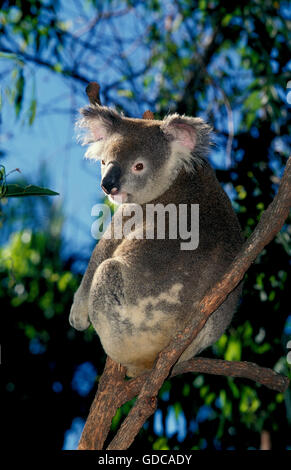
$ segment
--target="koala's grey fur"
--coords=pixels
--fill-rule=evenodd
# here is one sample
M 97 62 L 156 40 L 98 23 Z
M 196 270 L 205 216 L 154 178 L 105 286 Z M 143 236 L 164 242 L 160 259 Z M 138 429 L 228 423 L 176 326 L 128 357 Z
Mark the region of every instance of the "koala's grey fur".
M 157 355 L 169 342 L 175 332 L 182 329 L 189 315 L 200 320 L 196 306 L 210 287 L 217 282 L 241 247 L 242 239 L 239 223 L 227 196 L 216 179 L 214 172 L 205 158 L 209 147 L 210 128 L 202 119 L 173 115 L 168 116 L 162 121 L 125 118 L 111 109 L 96 104 L 81 110 L 83 117 L 79 125 L 89 130 L 83 142 L 91 144 L 86 154 L 88 158 L 104 160 L 102 175 L 110 161 L 119 162 L 122 171 L 120 180 L 121 190 L 125 195 L 125 203 L 138 203 L 144 208 L 146 203 L 179 204 L 199 204 L 199 245 L 196 250 L 184 251 L 180 249 L 181 239 L 101 239 L 95 248 L 80 286 L 75 295 L 70 315 L 70 324 L 79 330 L 85 330 L 91 322 L 99 336 L 104 349 L 109 356 L 126 367 L 128 376 L 137 376 L 152 367 Z M 197 337 L 181 356 L 180 361 L 187 360 L 215 342 L 229 325 L 236 307 L 241 290 L 239 286 L 212 315 Z M 146 167 L 142 174 L 133 174 L 131 170 L 133 164 L 142 161 Z M 144 230 L 143 226 L 135 227 L 135 231 Z

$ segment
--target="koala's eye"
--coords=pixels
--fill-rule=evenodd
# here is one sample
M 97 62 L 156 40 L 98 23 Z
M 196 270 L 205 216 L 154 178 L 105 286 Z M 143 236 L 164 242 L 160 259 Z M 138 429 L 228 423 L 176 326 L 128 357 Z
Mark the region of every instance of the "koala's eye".
M 133 170 L 136 172 L 142 171 L 144 167 L 143 163 L 138 163 L 134 165 Z
M 105 161 L 103 160 L 101 160 L 101 164 L 104 165 L 105 165 Z

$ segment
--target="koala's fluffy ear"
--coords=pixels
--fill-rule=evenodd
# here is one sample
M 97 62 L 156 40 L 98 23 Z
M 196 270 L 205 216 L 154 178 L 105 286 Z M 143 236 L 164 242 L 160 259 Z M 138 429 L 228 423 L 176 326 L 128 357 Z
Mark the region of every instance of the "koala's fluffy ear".
M 170 142 L 174 143 L 173 150 L 177 157 L 181 159 L 185 167 L 191 166 L 191 162 L 200 161 L 206 157 L 209 150 L 210 142 L 210 134 L 212 129 L 203 119 L 184 116 L 181 116 L 177 114 L 173 114 L 166 117 L 162 122 L 161 129 L 166 137 Z
M 117 130 L 122 120 L 122 118 L 116 111 L 111 108 L 106 107 L 96 104 L 92 104 L 89 106 L 81 109 L 80 112 L 83 117 L 79 120 L 77 124 L 79 127 L 87 129 L 89 131 L 81 138 L 83 145 L 99 141 L 104 140 Z

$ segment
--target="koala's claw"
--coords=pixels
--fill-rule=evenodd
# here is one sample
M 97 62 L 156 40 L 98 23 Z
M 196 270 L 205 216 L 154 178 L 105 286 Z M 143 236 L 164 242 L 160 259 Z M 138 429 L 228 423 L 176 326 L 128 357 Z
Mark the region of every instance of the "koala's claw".
M 70 314 L 69 317 L 69 322 L 71 326 L 80 331 L 86 330 L 90 325 L 90 321 L 88 316 L 87 309 L 82 308 L 82 307 L 78 302 L 77 304 L 74 302 L 71 308 Z

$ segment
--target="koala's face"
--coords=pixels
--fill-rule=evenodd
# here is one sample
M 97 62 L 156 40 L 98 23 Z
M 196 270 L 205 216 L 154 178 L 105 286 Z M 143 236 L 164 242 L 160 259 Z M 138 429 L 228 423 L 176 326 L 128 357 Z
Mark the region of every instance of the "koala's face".
M 124 121 L 124 132 L 120 133 L 115 133 L 103 142 L 101 152 L 101 173 L 102 177 L 101 186 L 105 193 L 109 195 L 109 198 L 115 202 L 122 202 L 142 204 L 153 200 L 166 190 L 169 184 L 169 162 L 170 154 L 169 145 L 162 133 L 158 125 L 152 124 L 152 125 L 141 122 L 136 122 Z
M 84 117 L 80 122 L 80 126 L 89 128 L 90 132 L 89 138 L 84 143 L 91 143 L 85 157 L 101 160 L 101 187 L 111 200 L 118 203 L 132 203 L 143 204 L 154 200 L 166 191 L 178 174 L 182 167 L 190 171 L 193 167 L 194 149 L 204 144 L 203 140 L 197 139 L 198 133 L 203 134 L 202 127 L 205 131 L 205 137 L 209 132 L 210 128 L 199 118 L 185 118 L 177 115 L 169 116 L 163 121 L 124 118 L 110 108 L 95 105 L 81 110 Z

